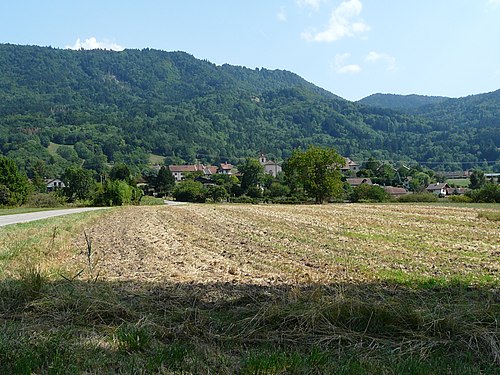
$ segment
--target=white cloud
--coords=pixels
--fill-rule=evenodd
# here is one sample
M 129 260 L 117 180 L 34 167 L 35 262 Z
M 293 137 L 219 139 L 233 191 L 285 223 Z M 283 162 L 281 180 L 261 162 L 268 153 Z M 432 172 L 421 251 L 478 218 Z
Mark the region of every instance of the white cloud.
M 297 0 L 297 4 L 302 7 L 310 7 L 314 9 L 315 10 L 319 10 L 320 6 L 320 3 L 323 1 L 321 0 Z
M 488 0 L 488 5 L 493 6 L 493 7 L 500 6 L 500 0 Z
M 337 73 L 341 74 L 345 74 L 348 73 L 353 74 L 361 72 L 362 69 L 360 65 L 354 64 L 350 64 L 343 66 L 336 69 Z
M 361 72 L 362 69 L 360 65 L 354 64 L 349 64 L 345 62 L 350 59 L 351 55 L 352 54 L 346 53 L 342 54 L 337 54 L 335 57 L 333 67 L 336 72 L 340 74 L 355 74 Z
M 96 37 L 91 37 L 82 42 L 79 37 L 73 46 L 67 46 L 64 48 L 76 50 L 83 49 L 89 50 L 92 49 L 104 49 L 118 51 L 123 51 L 125 48 L 115 43 L 106 40 L 102 41 L 97 41 Z
M 310 32 L 310 31 L 302 33 L 302 38 L 308 41 L 325 42 L 331 42 L 336 41 L 345 37 L 352 37 L 370 30 L 370 27 L 359 17 L 362 11 L 363 6 L 360 0 L 344 0 L 338 7 L 333 10 L 328 26 L 325 30 L 318 32 Z
M 282 22 L 286 22 L 287 20 L 287 14 L 286 9 L 285 7 L 281 7 L 278 12 L 277 15 L 277 17 L 278 21 Z
M 396 70 L 396 61 L 395 57 L 385 53 L 381 53 L 372 51 L 366 56 L 365 60 L 368 62 L 376 63 L 380 61 L 385 62 L 387 65 L 387 69 L 388 71 L 392 71 Z

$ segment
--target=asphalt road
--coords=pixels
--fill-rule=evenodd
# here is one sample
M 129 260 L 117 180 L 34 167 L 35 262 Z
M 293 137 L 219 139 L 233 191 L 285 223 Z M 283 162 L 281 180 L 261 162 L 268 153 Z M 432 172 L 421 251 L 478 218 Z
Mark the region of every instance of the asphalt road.
M 27 213 L 20 214 L 6 215 L 0 216 L 0 226 L 28 222 L 47 218 L 89 211 L 103 209 L 103 207 L 94 207 L 90 208 L 80 208 L 66 209 L 46 211 Z

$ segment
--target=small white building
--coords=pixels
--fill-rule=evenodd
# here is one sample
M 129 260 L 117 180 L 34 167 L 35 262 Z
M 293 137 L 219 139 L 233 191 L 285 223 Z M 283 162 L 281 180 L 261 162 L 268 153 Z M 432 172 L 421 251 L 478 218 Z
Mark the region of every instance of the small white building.
M 444 196 L 448 194 L 448 189 L 450 189 L 450 186 L 446 183 L 439 183 L 439 182 L 435 184 L 430 184 L 426 189 L 426 191 L 437 195 L 441 195 Z
M 55 190 L 64 188 L 65 186 L 64 182 L 59 179 L 46 179 L 45 182 L 47 190 L 47 192 L 50 192 L 55 191 Z

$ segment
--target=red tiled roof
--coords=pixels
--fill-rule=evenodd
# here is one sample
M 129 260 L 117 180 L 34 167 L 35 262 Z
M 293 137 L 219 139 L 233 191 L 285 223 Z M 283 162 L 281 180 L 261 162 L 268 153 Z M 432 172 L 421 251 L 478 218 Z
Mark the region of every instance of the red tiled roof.
M 201 165 L 169 165 L 169 170 L 172 172 L 194 172 L 198 171 L 203 170 Z

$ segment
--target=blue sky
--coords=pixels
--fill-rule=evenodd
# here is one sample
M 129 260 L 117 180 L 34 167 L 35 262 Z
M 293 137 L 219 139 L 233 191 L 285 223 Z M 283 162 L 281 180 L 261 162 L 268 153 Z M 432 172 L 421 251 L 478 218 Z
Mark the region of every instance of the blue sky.
M 154 48 L 168 51 L 181 50 L 218 64 L 226 63 L 254 68 L 285 69 L 296 73 L 311 82 L 347 99 L 356 100 L 376 92 L 404 94 L 440 95 L 458 97 L 500 89 L 500 0 L 141 0 L 1 0 L 0 5 L 0 43 L 26 44 L 67 48 Z

